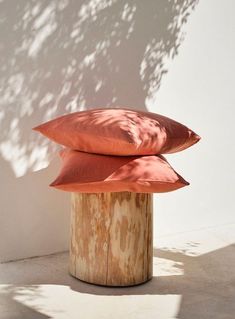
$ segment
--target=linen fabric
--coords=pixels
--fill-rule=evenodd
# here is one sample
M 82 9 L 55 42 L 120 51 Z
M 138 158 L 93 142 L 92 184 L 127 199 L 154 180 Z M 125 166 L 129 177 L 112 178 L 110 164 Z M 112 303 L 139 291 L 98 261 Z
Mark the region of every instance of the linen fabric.
M 155 155 L 145 156 L 115 156 L 101 155 L 76 151 L 69 149 L 65 149 L 60 152 L 62 160 L 62 166 L 59 175 L 50 185 L 58 189 L 71 192 L 91 193 L 104 192 L 120 192 L 125 191 L 145 193 L 155 193 L 168 192 L 189 185 L 180 175 L 176 173 L 164 157 Z
M 33 129 L 38 131 L 52 140 L 56 142 L 72 149 L 86 152 L 110 155 L 147 155 L 173 153 L 181 151 L 191 146 L 199 141 L 200 137 L 194 132 L 182 124 L 164 116 L 158 114 L 122 108 L 113 108 L 107 109 L 102 108 L 72 113 L 62 116 L 38 126 Z

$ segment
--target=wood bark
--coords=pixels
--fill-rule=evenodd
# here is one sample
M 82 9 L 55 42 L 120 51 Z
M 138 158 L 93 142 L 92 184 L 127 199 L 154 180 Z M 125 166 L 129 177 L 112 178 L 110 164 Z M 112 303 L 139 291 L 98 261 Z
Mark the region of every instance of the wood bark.
M 152 205 L 152 194 L 144 193 L 119 192 L 115 193 L 72 193 L 71 225 L 70 242 L 70 254 L 69 271 L 75 277 L 81 280 L 91 283 L 108 286 L 127 286 L 139 284 L 151 279 L 152 275 L 153 238 Z

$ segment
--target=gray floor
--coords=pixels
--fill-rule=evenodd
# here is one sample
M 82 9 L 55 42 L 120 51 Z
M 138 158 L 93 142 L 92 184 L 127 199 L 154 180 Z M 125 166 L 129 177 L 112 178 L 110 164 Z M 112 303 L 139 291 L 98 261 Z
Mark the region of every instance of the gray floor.
M 35 319 L 54 318 L 58 319 L 73 318 L 89 319 L 94 318 L 145 318 L 170 319 L 174 318 L 189 319 L 235 319 L 235 247 L 233 243 L 235 239 L 235 225 L 227 225 L 219 227 L 178 234 L 161 238 L 160 237 L 158 247 L 154 249 L 154 278 L 146 284 L 129 288 L 108 288 L 87 284 L 72 277 L 68 274 L 68 253 L 63 253 L 47 256 L 0 264 L 0 319 Z

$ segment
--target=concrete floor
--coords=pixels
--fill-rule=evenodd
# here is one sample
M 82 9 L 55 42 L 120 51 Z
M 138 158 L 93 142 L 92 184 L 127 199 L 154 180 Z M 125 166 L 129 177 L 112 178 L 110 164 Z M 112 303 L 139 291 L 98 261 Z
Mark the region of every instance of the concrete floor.
M 203 229 L 198 231 L 181 233 L 173 236 L 162 237 L 158 239 L 158 246 L 154 250 L 154 278 L 146 284 L 129 288 L 108 288 L 91 285 L 75 279 L 68 274 L 68 253 L 63 253 L 47 256 L 0 264 L 0 319 L 42 319 L 46 318 L 67 319 L 96 319 L 105 318 L 114 319 L 118 318 L 133 319 L 145 318 L 170 319 L 174 318 L 187 319 L 235 319 L 235 244 L 235 223 L 214 228 Z

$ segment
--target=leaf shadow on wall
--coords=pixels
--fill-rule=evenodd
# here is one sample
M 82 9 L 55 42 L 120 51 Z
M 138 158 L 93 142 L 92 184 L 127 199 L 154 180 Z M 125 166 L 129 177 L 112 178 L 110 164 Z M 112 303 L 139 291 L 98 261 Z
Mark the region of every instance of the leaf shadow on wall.
M 22 176 L 28 172 L 37 170 L 48 165 L 50 155 L 58 149 L 55 145 L 30 130 L 34 126 L 64 113 L 101 106 L 127 106 L 145 110 L 147 101 L 159 89 L 163 76 L 167 71 L 166 61 L 177 55 L 182 39 L 182 28 L 196 4 L 196 0 L 155 1 L 127 0 L 99 0 L 82 1 L 72 0 L 44 1 L 26 0 L 18 2 L 11 0 L 2 0 L 0 4 L 0 69 L 1 73 L 0 86 L 0 124 L 1 128 L 0 151 L 5 160 L 9 161 L 16 176 Z

